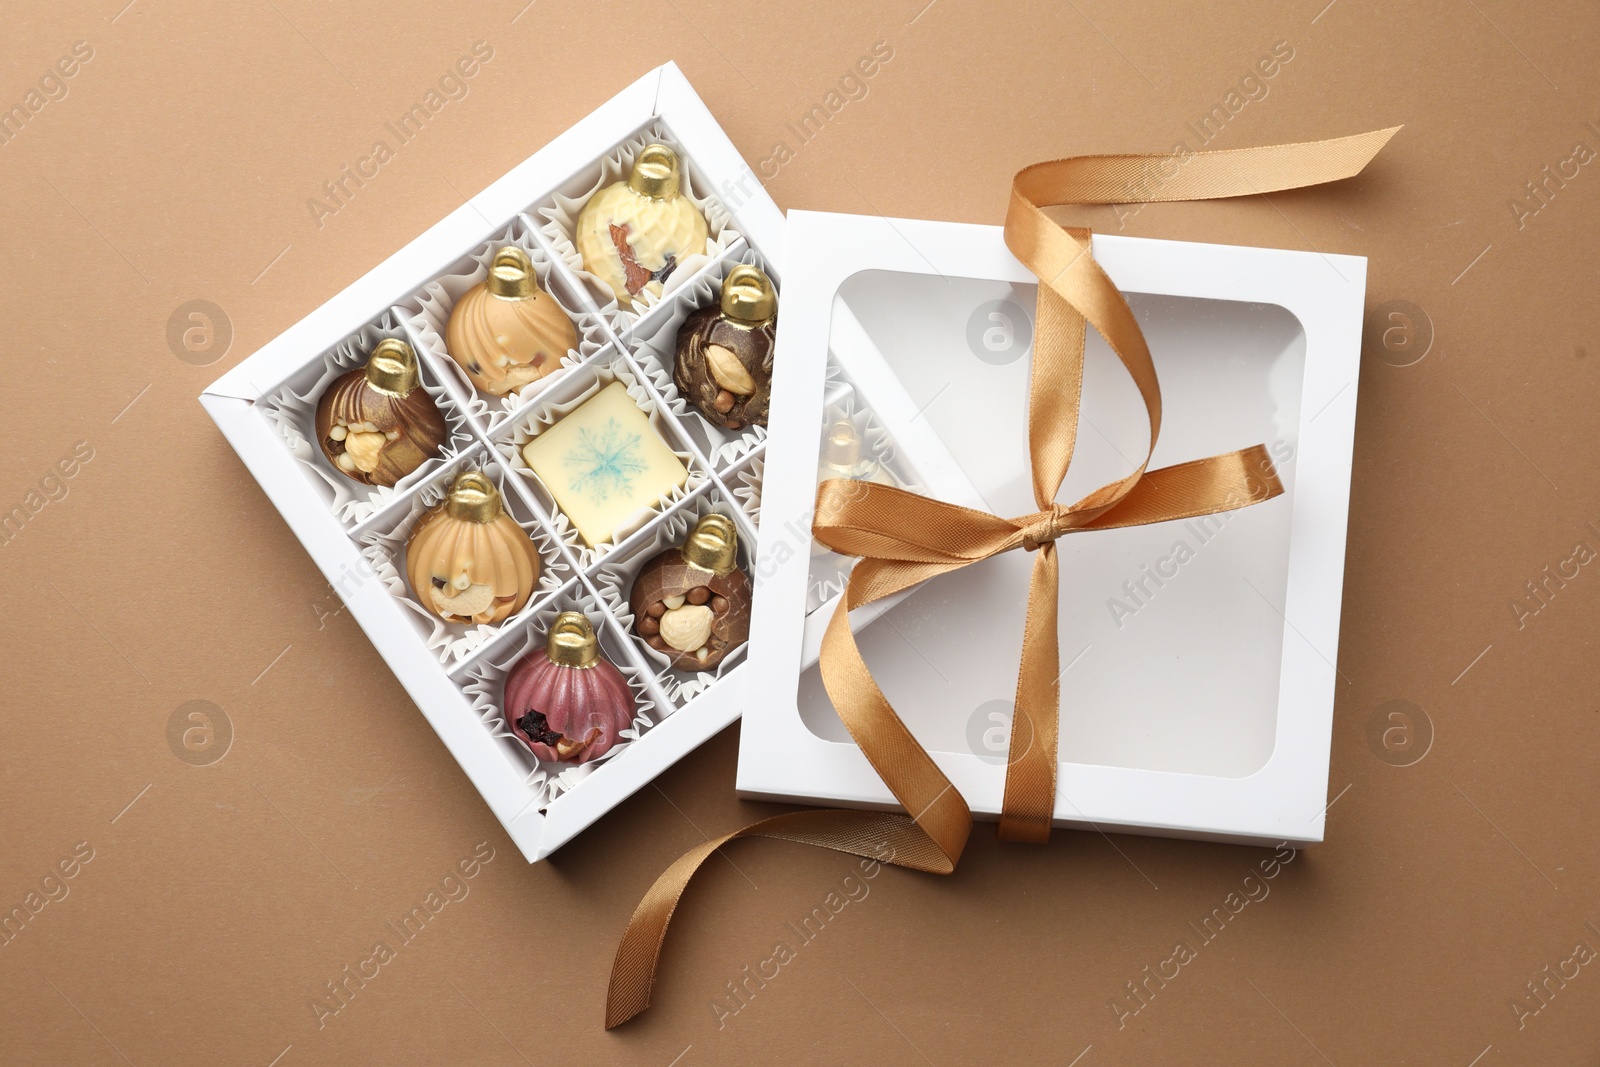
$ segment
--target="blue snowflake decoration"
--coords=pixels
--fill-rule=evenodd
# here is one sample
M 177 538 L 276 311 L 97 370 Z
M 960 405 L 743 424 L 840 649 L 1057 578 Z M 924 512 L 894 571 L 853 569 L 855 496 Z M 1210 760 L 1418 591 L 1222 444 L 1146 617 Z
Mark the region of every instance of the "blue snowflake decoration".
M 571 489 L 596 501 L 605 501 L 614 493 L 625 494 L 631 490 L 632 476 L 646 470 L 647 466 L 641 457 L 642 438 L 639 434 L 625 432 L 615 418 L 610 418 L 601 430 L 593 431 L 586 427 L 579 429 L 579 443 L 564 456 L 565 466 L 575 474 L 571 482 Z

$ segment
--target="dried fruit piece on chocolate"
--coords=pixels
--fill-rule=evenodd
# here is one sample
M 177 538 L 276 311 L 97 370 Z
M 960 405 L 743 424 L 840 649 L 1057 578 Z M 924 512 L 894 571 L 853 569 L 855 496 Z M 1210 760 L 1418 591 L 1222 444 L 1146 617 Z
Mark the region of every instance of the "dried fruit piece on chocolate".
M 709 230 L 705 218 L 682 191 L 681 163 L 674 151 L 664 144 L 651 144 L 639 151 L 627 179 L 605 187 L 590 197 L 578 215 L 574 241 L 585 269 L 603 281 L 622 306 L 631 308 L 634 298 L 647 290 L 659 297 L 665 280 L 686 257 L 706 253 Z
M 621 739 L 621 732 L 629 728 L 636 712 L 633 692 L 621 672 L 601 654 L 596 633 L 584 613 L 569 611 L 558 614 L 551 624 L 545 647 L 535 649 L 512 666 L 505 681 L 502 705 L 506 726 L 538 759 L 582 764 L 604 757 Z

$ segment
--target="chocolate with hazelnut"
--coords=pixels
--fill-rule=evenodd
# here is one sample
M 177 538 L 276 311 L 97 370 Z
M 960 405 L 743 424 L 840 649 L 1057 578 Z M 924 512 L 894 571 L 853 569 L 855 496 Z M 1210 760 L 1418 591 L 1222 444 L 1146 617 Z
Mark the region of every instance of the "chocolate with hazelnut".
M 691 314 L 678 330 L 674 363 L 674 382 L 680 393 L 709 422 L 727 430 L 740 430 L 752 425 L 767 425 L 774 352 L 777 297 L 771 281 L 759 268 L 741 264 L 730 271 L 724 281 L 718 305 L 701 309 Z
M 684 670 L 712 670 L 749 638 L 751 584 L 737 563 L 738 540 L 733 521 L 726 516 L 714 513 L 701 517 L 682 544 L 663 551 L 646 563 L 634 581 L 630 596 L 635 632 L 645 643 L 668 658 L 673 667 Z

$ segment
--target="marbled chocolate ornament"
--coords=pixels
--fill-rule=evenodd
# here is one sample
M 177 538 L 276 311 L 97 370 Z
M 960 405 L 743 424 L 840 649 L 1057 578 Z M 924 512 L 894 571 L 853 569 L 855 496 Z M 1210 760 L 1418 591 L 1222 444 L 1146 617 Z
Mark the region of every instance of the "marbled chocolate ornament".
M 365 366 L 342 375 L 325 390 L 317 404 L 314 420 L 316 439 L 326 458 L 345 476 L 368 485 L 392 486 L 438 453 L 448 434 L 445 422 L 427 391 L 421 387 L 416 353 L 404 341 L 391 338 L 378 343 Z
M 677 334 L 673 379 L 680 393 L 713 425 L 736 431 L 751 425 L 767 425 L 775 339 L 776 294 L 770 279 L 755 266 L 738 265 L 724 279 L 718 305 L 697 310 L 684 321 Z
M 634 695 L 623 674 L 601 654 L 593 628 L 582 612 L 560 613 L 551 625 L 545 648 L 535 649 L 512 666 L 504 684 L 503 713 L 507 727 L 538 759 L 581 764 L 601 758 L 618 742 L 620 733 L 631 726 L 635 712 Z
M 477 389 L 501 397 L 560 369 L 562 357 L 577 346 L 576 326 L 552 296 L 538 289 L 535 271 L 526 251 L 510 244 L 498 250 L 490 264 L 487 278 L 467 291 L 454 305 L 446 329 L 447 352 L 464 369 Z
M 605 282 L 623 307 L 630 307 L 634 298 L 645 289 L 660 297 L 663 282 L 686 256 L 705 253 L 709 229 L 705 219 L 681 189 L 680 160 L 670 147 L 653 143 L 639 151 L 628 178 L 598 190 L 583 206 L 576 222 L 575 243 L 585 269 Z
M 672 666 L 684 670 L 712 670 L 749 638 L 751 587 L 748 577 L 737 565 L 737 536 L 733 520 L 715 512 L 701 518 L 681 545 L 661 552 L 644 565 L 633 584 L 629 598 L 635 632 L 654 649 L 671 659 Z
M 504 510 L 498 490 L 485 474 L 470 470 L 456 477 L 446 498 L 418 520 L 407 542 L 406 574 L 415 598 L 428 610 L 448 623 L 500 623 L 526 605 L 540 573 L 540 558 L 531 537 Z

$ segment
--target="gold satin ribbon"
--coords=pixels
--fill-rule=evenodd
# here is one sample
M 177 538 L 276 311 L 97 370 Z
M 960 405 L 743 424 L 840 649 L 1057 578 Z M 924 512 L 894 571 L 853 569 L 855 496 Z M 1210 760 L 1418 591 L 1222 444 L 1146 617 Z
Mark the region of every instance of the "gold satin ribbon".
M 1004 232 L 1009 250 L 1040 279 L 1030 388 L 1029 441 L 1036 512 L 1009 520 L 886 486 L 837 478 L 820 486 L 813 530 L 818 541 L 841 554 L 861 557 L 824 635 L 820 666 L 827 693 L 858 746 L 901 804 L 905 813 L 813 809 L 765 819 L 691 849 L 659 877 L 635 910 L 617 950 L 607 1002 L 606 1028 L 618 1026 L 648 1006 L 661 945 L 678 900 L 698 867 L 718 848 L 737 837 L 760 836 L 800 842 L 934 873 L 954 871 L 971 830 L 971 809 L 891 707 L 862 659 L 847 619 L 850 611 L 935 577 L 1017 548 L 1035 552 L 998 835 L 1007 840 L 1044 842 L 1049 834 L 1055 806 L 1060 677 L 1057 632 L 1059 561 L 1053 542 L 1065 534 L 1156 523 L 1236 509 L 1280 495 L 1283 487 L 1263 445 L 1150 471 L 1146 468 L 1159 436 L 1162 411 L 1159 385 L 1144 336 L 1121 293 L 1092 258 L 1090 231 L 1056 225 L 1041 209 L 1050 205 L 1131 203 L 1235 197 L 1331 182 L 1357 175 L 1400 127 L 1331 140 L 1180 155 L 1109 155 L 1076 157 L 1035 164 L 1015 176 Z M 1150 423 L 1146 455 L 1134 471 L 1067 506 L 1054 503 L 1071 462 L 1077 430 L 1087 324 L 1095 327 L 1128 370 L 1144 401 Z

